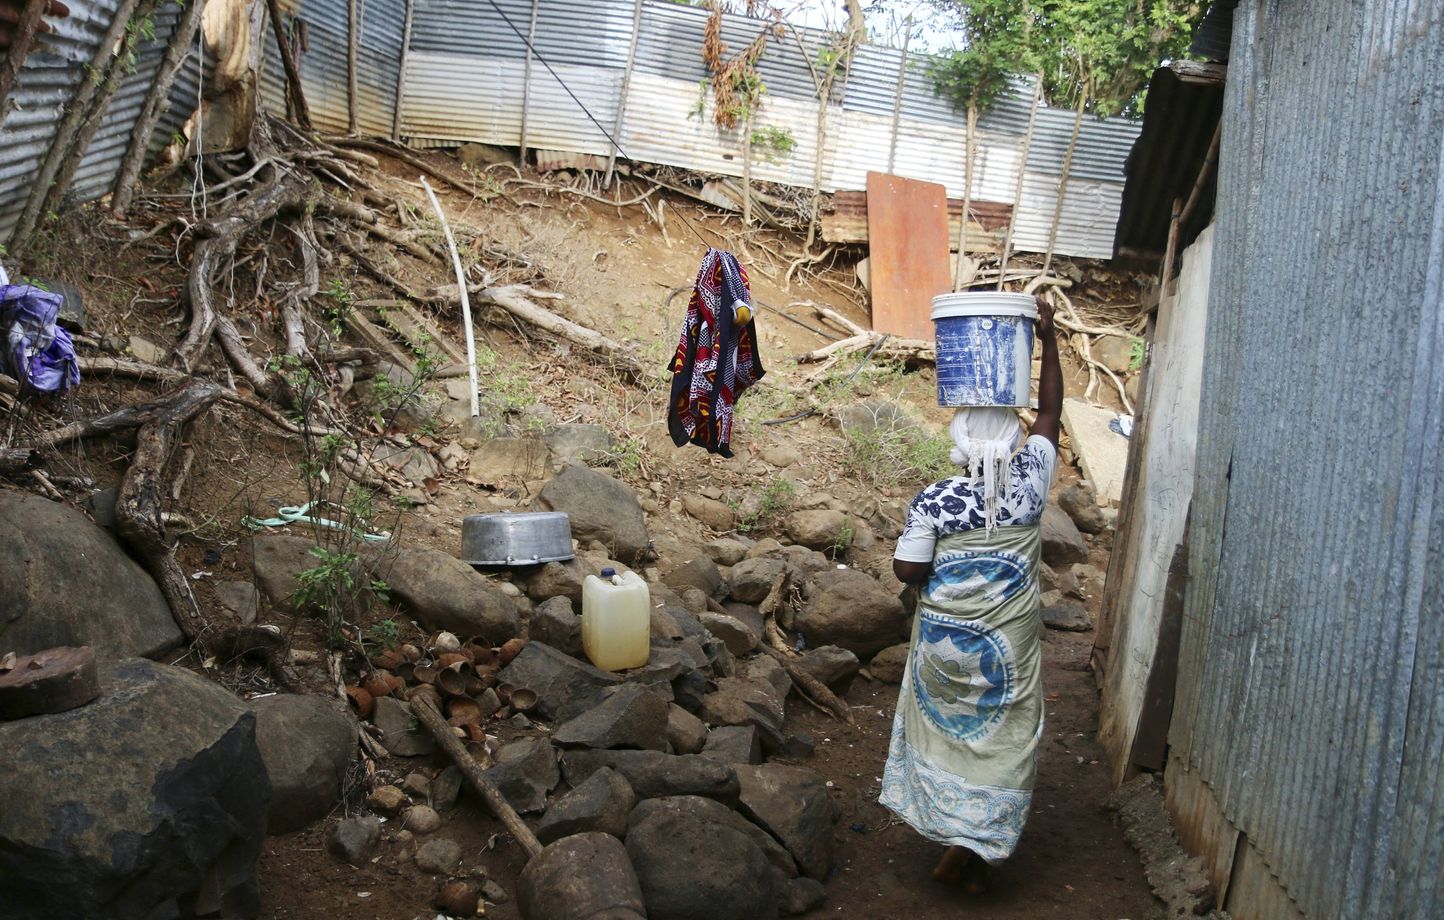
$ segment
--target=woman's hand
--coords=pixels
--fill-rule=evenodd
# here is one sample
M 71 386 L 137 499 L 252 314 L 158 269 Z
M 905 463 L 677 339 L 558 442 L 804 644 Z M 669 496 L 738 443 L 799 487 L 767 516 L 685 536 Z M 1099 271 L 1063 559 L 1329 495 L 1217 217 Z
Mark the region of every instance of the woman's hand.
M 1051 303 L 1040 297 L 1034 296 L 1038 314 L 1035 324 L 1036 335 L 1040 337 L 1052 337 L 1055 331 L 1054 322 L 1054 316 L 1055 308 Z

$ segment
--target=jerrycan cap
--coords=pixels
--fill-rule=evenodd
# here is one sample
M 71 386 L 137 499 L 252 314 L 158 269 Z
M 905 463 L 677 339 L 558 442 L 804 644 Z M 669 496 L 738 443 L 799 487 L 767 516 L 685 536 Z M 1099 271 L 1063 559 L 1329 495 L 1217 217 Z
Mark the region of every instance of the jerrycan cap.
M 600 574 L 602 578 L 607 579 L 615 577 L 617 573 L 612 567 L 607 567 L 602 569 Z

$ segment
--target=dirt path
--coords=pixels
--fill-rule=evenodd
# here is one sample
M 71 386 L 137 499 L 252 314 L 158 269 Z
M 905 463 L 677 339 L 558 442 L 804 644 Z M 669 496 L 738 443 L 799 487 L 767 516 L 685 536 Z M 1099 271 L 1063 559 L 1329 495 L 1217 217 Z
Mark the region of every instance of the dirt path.
M 835 876 L 827 884 L 827 905 L 812 917 L 1001 920 L 1057 917 L 1075 920 L 1138 920 L 1153 915 L 1159 906 L 1146 881 L 1137 855 L 1100 803 L 1111 789 L 1096 736 L 1096 692 L 1086 664 L 1092 635 L 1048 631 L 1044 648 L 1044 684 L 1049 703 L 1032 814 L 1015 857 L 993 871 L 991 891 L 980 898 L 967 898 L 930 880 L 930 872 L 942 850 L 899 822 L 877 802 L 898 688 L 858 678 L 848 696 L 857 718 L 857 726 L 842 725 L 802 704 L 790 707 L 789 728 L 811 734 L 819 747 L 809 764 L 837 783 L 843 815 L 835 836 Z

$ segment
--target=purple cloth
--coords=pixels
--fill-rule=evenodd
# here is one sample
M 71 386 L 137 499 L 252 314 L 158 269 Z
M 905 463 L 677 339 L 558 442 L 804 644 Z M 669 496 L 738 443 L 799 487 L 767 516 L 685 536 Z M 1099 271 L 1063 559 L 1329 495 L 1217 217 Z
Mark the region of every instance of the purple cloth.
M 80 375 L 72 341 L 68 332 L 56 324 L 63 297 L 31 285 L 0 285 L 0 331 L 4 337 L 4 346 L 0 356 L 0 369 L 32 389 L 46 393 L 62 392 L 79 383 Z

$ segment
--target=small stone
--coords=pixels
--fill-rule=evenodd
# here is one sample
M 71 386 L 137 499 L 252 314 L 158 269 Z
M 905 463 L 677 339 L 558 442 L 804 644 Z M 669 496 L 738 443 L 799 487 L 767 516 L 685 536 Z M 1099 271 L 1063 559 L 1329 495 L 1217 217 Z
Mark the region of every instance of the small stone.
M 128 349 L 138 362 L 154 365 L 160 365 L 166 363 L 167 357 L 167 350 L 142 337 L 133 335 L 128 339 Z
M 740 620 L 730 615 L 704 611 L 698 614 L 698 618 L 713 636 L 723 641 L 731 654 L 736 657 L 742 657 L 756 650 L 760 642 L 759 636 Z
M 385 785 L 377 788 L 371 792 L 367 799 L 367 805 L 375 811 L 389 816 L 397 814 L 408 802 L 406 794 L 399 788 L 393 785 Z
M 622 842 L 609 834 L 587 833 L 562 838 L 549 845 L 529 861 L 518 879 L 517 898 L 521 916 L 530 920 L 585 920 L 590 917 L 611 920 L 644 920 L 648 915 L 638 878 Z
M 1094 627 L 1085 606 L 1074 602 L 1064 602 L 1051 606 L 1043 607 L 1041 613 L 1043 622 L 1046 627 L 1057 630 L 1079 632 L 1086 632 Z
M 766 599 L 777 579 L 786 568 L 786 564 L 782 559 L 774 557 L 760 557 L 744 560 L 733 565 L 729 578 L 732 600 L 747 604 L 758 604 Z
M 216 598 L 220 603 L 235 614 L 239 622 L 244 625 L 254 623 L 259 609 L 260 596 L 254 585 L 248 582 L 223 582 L 215 586 Z
M 443 914 L 463 917 L 476 915 L 478 906 L 483 895 L 481 879 L 458 879 L 449 882 L 439 891 L 433 903 Z
M 723 538 L 709 542 L 705 548 L 714 562 L 720 566 L 732 566 L 742 561 L 745 557 L 747 546 L 739 540 Z
M 755 764 L 762 762 L 762 753 L 759 733 L 753 725 L 743 726 L 717 726 L 710 731 L 700 756 L 730 765 Z
M 583 585 L 586 574 L 580 562 L 574 559 L 566 562 L 555 562 L 545 564 L 528 579 L 526 587 L 528 597 L 539 603 L 558 597 L 564 598 L 570 601 L 574 612 L 580 609 Z
M 371 721 L 383 732 L 382 744 L 391 755 L 403 757 L 429 755 L 435 747 L 434 738 L 418 725 L 407 704 L 392 697 L 376 699 Z
M 826 892 L 823 883 L 813 878 L 800 877 L 789 880 L 784 889 L 780 915 L 789 917 L 807 913 L 822 906 L 826 898 Z
M 788 737 L 777 751 L 776 755 L 792 760 L 802 760 L 812 757 L 815 752 L 815 742 L 810 734 L 799 732 Z
M 1079 530 L 1065 512 L 1055 506 L 1050 505 L 1045 507 L 1041 522 L 1042 560 L 1056 567 L 1071 563 L 1086 562 L 1088 558 L 1088 546 Z
M 760 655 L 748 662 L 745 671 L 745 679 L 760 685 L 770 686 L 779 704 L 784 704 L 793 686 L 792 681 L 785 668 L 774 658 L 769 655 Z
M 533 830 L 543 845 L 577 833 L 599 832 L 622 838 L 626 835 L 628 816 L 636 802 L 636 796 L 625 778 L 610 768 L 601 768 L 575 788 L 554 801 Z
M 737 767 L 742 789 L 740 810 L 743 814 L 769 832 L 784 845 L 794 858 L 803 875 L 819 880 L 825 879 L 831 867 L 833 828 L 841 813 L 829 794 L 826 782 L 820 774 L 807 768 L 777 764 Z
M 707 593 L 697 587 L 686 587 L 679 591 L 686 610 L 695 615 L 705 612 L 708 608 L 707 601 L 708 597 Z
M 579 750 L 564 751 L 562 763 L 568 782 L 575 786 L 603 767 L 610 767 L 625 777 L 639 799 L 678 795 L 699 795 L 716 799 L 730 805 L 736 801 L 738 788 L 735 769 L 731 766 L 699 755 L 674 755 L 653 751 L 607 750 Z
M 583 653 L 581 619 L 574 611 L 572 600 L 563 596 L 556 596 L 541 603 L 533 613 L 530 623 L 530 638 L 547 644 L 573 657 L 580 657 Z
M 669 705 L 666 736 L 674 754 L 696 754 L 702 751 L 708 736 L 707 726 L 696 716 L 674 703 Z
M 373 816 L 345 818 L 338 822 L 332 830 L 327 841 L 327 848 L 332 853 L 353 866 L 360 866 L 368 860 L 380 838 L 381 830 L 381 821 Z
M 785 524 L 787 533 L 795 543 L 814 550 L 829 550 L 846 543 L 847 518 L 842 512 L 830 510 L 805 510 L 794 512 L 787 517 Z
M 1107 524 L 1092 487 L 1082 481 L 1061 490 L 1058 497 L 1058 505 L 1072 520 L 1079 530 L 1085 533 L 1098 534 L 1107 528 Z
M 735 512 L 723 502 L 693 494 L 689 494 L 682 497 L 683 507 L 687 514 L 714 531 L 730 531 L 735 525 Z
M 885 683 L 896 684 L 901 683 L 909 660 L 910 643 L 902 643 L 880 651 L 869 663 L 868 669 L 873 678 Z
M 463 775 L 459 768 L 454 765 L 445 768 L 432 780 L 429 789 L 429 797 L 433 808 L 440 812 L 449 810 L 454 807 L 459 797 L 464 779 Z
M 552 737 L 562 747 L 629 748 L 661 751 L 665 749 L 668 718 L 668 703 L 654 694 L 644 685 L 629 683 L 617 689 L 599 705 L 559 726 Z
M 546 805 L 546 794 L 559 782 L 559 772 L 555 752 L 550 742 L 542 738 L 522 738 L 505 745 L 496 755 L 497 764 L 484 772 L 487 777 L 518 812 L 529 813 L 543 811 Z
M 454 841 L 444 838 L 434 838 L 422 844 L 416 851 L 415 860 L 417 867 L 423 871 L 433 874 L 451 874 L 459 864 L 461 857 L 461 847 Z
M 416 805 L 406 809 L 403 813 L 401 820 L 403 828 L 419 835 L 428 835 L 440 829 L 442 821 L 438 813 L 428 805 Z
M 773 446 L 764 449 L 761 454 L 762 459 L 770 465 L 782 469 L 790 467 L 801 463 L 803 459 L 801 452 L 793 448 L 784 446 Z
M 422 772 L 414 772 L 407 775 L 402 783 L 401 788 L 407 795 L 416 798 L 426 798 L 430 792 L 431 779 Z
M 814 648 L 805 653 L 798 663 L 805 670 L 836 692 L 843 693 L 849 688 L 860 667 L 859 659 L 854 653 L 838 646 L 829 645 Z
M 672 567 L 663 566 L 663 582 L 686 598 L 688 590 L 695 588 L 704 594 L 703 607 L 692 612 L 700 612 L 707 609 L 705 597 L 719 598 L 725 596 L 726 584 L 716 563 L 708 556 L 699 552 L 696 556 Z

